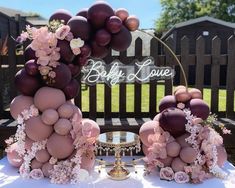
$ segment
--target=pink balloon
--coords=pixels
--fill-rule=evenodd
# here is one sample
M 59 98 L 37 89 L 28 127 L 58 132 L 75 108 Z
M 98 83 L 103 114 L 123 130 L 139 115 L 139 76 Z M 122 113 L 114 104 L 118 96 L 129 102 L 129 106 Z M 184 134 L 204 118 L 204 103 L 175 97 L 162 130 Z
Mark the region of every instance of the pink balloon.
M 74 149 L 73 143 L 73 139 L 69 136 L 63 136 L 56 133 L 53 133 L 49 138 L 47 142 L 47 149 L 50 155 L 58 159 L 64 159 L 70 156 L 73 152 L 75 148 Z
M 33 106 L 33 98 L 28 96 L 20 95 L 16 97 L 12 100 L 12 101 L 10 105 L 10 110 L 11 116 L 15 119 L 17 119 L 17 117 L 23 110 L 27 110 L 29 109 L 32 104 Z
M 90 126 L 91 126 L 91 137 L 98 137 L 100 133 L 100 129 L 98 124 L 94 121 L 89 119 L 83 119 L 82 121 L 82 125 L 83 127 Z
M 60 118 L 67 118 L 67 119 L 71 118 L 74 112 L 73 106 L 69 104 L 65 103 L 59 107 L 58 111 Z
M 42 163 L 44 163 L 48 161 L 49 161 L 50 157 L 51 157 L 47 150 L 46 149 L 42 149 L 42 150 L 37 151 L 35 155 L 35 157 L 37 160 L 38 161 Z
M 149 150 L 148 152 L 149 147 L 145 146 L 147 145 L 142 144 L 142 150 L 145 156 L 149 154 Z
M 34 169 L 40 169 L 42 167 L 43 163 L 40 162 L 35 159 L 34 158 L 31 162 L 31 168 Z
M 25 143 L 25 149 L 27 150 L 31 150 L 32 144 L 33 146 L 34 141 L 27 137 L 26 136 Z
M 140 138 L 144 145 L 148 146 L 147 147 L 151 146 L 152 143 L 149 142 L 148 139 L 149 136 L 155 134 L 155 130 L 154 132 L 155 128 L 157 128 L 159 125 L 160 124 L 156 121 L 147 121 L 149 122 L 145 122 L 141 127 L 139 131 L 139 134 Z
M 19 156 L 19 155 L 16 150 L 18 146 L 17 143 L 13 143 L 15 144 L 12 144 L 7 152 L 7 158 L 9 163 L 13 166 L 18 168 L 19 167 L 20 167 L 23 162 L 23 158 Z
M 224 147 L 222 146 L 218 146 L 216 147 L 217 151 L 217 161 L 218 159 L 217 163 L 221 168 L 227 160 L 227 153 Z
M 53 127 L 51 126 L 49 126 L 43 123 L 40 116 L 36 116 L 38 117 L 32 117 L 28 120 L 25 123 L 25 131 L 27 136 L 31 139 L 35 141 L 41 141 L 47 138 L 51 135 L 53 131 Z
M 65 96 L 63 92 L 61 90 L 53 88 L 47 87 L 41 87 L 36 93 L 34 97 L 34 103 L 37 108 L 42 112 L 47 109 L 56 109 L 60 107 L 60 106 L 66 102 Z
M 184 167 L 188 165 L 184 162 L 178 157 L 176 158 L 174 158 L 171 164 L 172 169 L 175 171 L 173 172 L 184 171 Z
M 41 118 L 43 122 L 44 123 L 48 125 L 52 125 L 56 123 L 59 118 L 59 116 L 56 110 L 52 109 L 48 109 L 46 110 L 42 113 L 42 114 Z
M 58 120 L 54 126 L 54 129 L 57 134 L 62 135 L 67 135 L 71 132 L 70 131 L 72 128 L 71 122 L 67 119 L 64 119 L 62 118 Z
M 42 171 L 45 177 L 49 177 L 50 175 L 50 169 L 51 171 L 53 169 L 53 165 L 48 162 L 44 164 L 43 163 L 42 170 Z

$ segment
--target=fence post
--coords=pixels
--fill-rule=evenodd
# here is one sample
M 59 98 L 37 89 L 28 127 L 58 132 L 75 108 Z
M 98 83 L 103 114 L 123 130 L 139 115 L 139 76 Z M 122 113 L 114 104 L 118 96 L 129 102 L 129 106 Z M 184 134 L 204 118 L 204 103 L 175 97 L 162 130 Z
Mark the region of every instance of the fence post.
M 188 37 L 184 36 L 181 40 L 181 62 L 183 69 L 184 69 L 187 81 L 188 81 L 188 77 L 189 61 L 189 41 Z M 184 80 L 182 71 L 180 71 L 180 84 L 182 85 L 186 84 L 183 82 L 185 82 Z
M 141 88 L 141 84 L 135 81 L 134 86 L 134 110 L 136 117 L 141 117 L 141 95 L 142 97 Z M 141 38 L 138 37 L 135 42 L 135 58 L 139 60 L 141 60 L 142 56 L 142 42 Z
M 212 40 L 212 56 L 211 73 L 211 110 L 213 113 L 217 113 L 218 111 L 219 92 L 220 68 L 220 58 L 221 42 L 220 38 L 217 36 L 215 36 Z
M 227 117 L 235 116 L 234 115 L 234 98 L 235 80 L 235 61 L 234 63 L 235 57 L 235 37 L 233 36 L 231 36 L 228 40 L 228 58 L 227 73 L 226 90 L 227 90 L 226 97 L 227 101 L 226 102 L 226 112 Z
M 196 78 L 195 87 L 201 90 L 202 94 L 203 92 L 204 80 L 204 61 L 205 45 L 205 41 L 203 37 L 201 35 L 196 41 Z
M 150 116 L 153 118 L 156 114 L 157 108 L 156 110 L 157 102 L 157 89 L 156 91 L 157 81 L 155 80 L 150 80 L 149 93 L 149 108 Z M 154 58 L 155 62 L 154 62 L 157 67 L 157 63 L 156 59 L 157 61 L 158 51 L 158 41 L 157 43 L 156 39 L 152 38 L 150 42 L 150 56 Z
M 16 37 L 15 28 L 16 30 L 16 21 L 10 18 L 9 17 L 8 24 L 9 33 L 8 44 L 8 61 L 9 67 L 10 85 L 10 97 L 11 101 L 17 94 L 17 91 L 15 85 L 15 80 L 16 68 L 16 64 L 17 60 L 15 50 L 16 49 L 15 42 L 11 37 L 11 36 Z
M 175 61 L 173 57 L 167 50 L 167 49 L 164 48 L 165 52 L 165 57 L 166 55 L 165 62 L 165 66 L 174 67 L 174 63 Z M 170 95 L 172 94 L 173 80 L 169 79 L 171 80 L 167 79 L 169 80 L 165 80 L 165 95 Z M 173 40 L 171 37 L 168 37 L 165 42 L 175 53 L 175 50 L 173 48 L 174 41 Z

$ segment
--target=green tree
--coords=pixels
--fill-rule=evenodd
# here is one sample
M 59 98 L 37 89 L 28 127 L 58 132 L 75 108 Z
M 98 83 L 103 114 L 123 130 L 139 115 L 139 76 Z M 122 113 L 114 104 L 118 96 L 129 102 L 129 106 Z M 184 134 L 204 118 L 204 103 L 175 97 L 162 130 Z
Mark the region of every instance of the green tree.
M 191 19 L 197 18 L 203 16 L 209 16 L 227 21 L 231 22 L 235 22 L 235 0 L 160 0 L 162 8 L 162 12 L 160 17 L 156 22 L 156 26 L 157 32 L 161 32 L 170 28 L 177 23 Z

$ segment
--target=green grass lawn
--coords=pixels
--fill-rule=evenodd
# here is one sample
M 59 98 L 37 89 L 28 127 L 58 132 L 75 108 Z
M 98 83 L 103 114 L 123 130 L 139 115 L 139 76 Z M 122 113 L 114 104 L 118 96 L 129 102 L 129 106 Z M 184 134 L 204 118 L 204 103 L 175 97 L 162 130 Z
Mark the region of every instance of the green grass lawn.
M 134 85 L 132 84 L 127 84 L 127 96 L 126 100 L 127 104 L 127 112 L 133 112 L 134 110 Z M 97 84 L 97 111 L 99 112 L 103 112 L 104 110 L 104 84 Z M 142 107 L 142 112 L 148 112 L 149 102 L 149 85 L 147 84 L 142 84 L 142 102 L 141 109 Z M 119 110 L 119 85 L 116 85 L 111 88 L 112 93 L 112 112 L 118 112 Z M 226 111 L 226 90 L 224 89 L 220 89 L 219 92 L 219 111 Z M 82 110 L 85 111 L 89 111 L 89 87 L 88 90 L 82 91 Z M 157 105 L 161 99 L 164 95 L 164 85 L 157 85 Z M 204 99 L 210 107 L 211 99 L 211 90 L 209 89 L 204 89 L 203 95 Z M 235 100 L 234 103 L 235 105 Z

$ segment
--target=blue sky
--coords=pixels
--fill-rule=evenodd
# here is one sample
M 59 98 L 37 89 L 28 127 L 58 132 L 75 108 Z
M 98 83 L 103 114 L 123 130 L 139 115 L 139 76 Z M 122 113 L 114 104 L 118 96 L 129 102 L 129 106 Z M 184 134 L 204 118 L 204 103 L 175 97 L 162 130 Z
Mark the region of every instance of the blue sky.
M 75 14 L 82 8 L 90 7 L 95 0 L 0 0 L 0 6 L 5 7 L 16 9 L 28 12 L 36 12 L 47 18 L 51 17 L 50 16 L 56 9 L 63 8 L 68 10 Z M 114 9 L 119 8 L 126 8 L 129 12 L 129 14 L 133 14 L 139 17 L 141 23 L 140 27 L 145 29 L 154 27 L 154 20 L 159 17 L 161 9 L 160 0 L 106 0 Z

